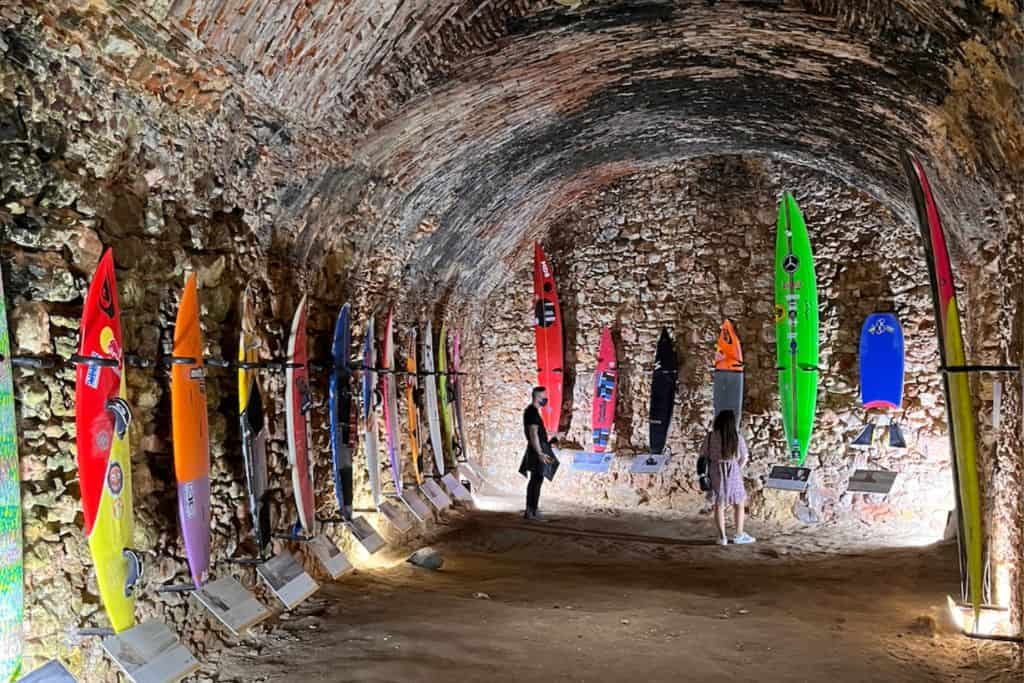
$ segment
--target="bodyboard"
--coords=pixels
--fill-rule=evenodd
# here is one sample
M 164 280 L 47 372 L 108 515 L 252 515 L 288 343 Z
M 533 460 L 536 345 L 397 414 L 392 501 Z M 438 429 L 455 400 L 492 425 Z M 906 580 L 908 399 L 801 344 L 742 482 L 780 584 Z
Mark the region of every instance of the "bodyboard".
M 859 348 L 859 362 L 861 402 L 865 409 L 887 409 L 898 410 L 902 404 L 904 373 L 904 339 L 901 325 L 893 313 L 873 313 L 866 318 L 862 327 Z

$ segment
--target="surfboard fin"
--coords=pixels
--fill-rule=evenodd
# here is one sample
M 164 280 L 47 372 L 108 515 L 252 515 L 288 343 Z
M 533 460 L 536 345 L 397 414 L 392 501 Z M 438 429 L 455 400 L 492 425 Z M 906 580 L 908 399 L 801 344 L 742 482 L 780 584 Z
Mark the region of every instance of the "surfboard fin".
M 119 397 L 115 397 L 108 400 L 105 405 L 106 409 L 112 413 L 114 420 L 115 433 L 119 439 L 123 439 L 132 421 L 132 415 L 130 407 L 126 401 Z
M 889 444 L 890 447 L 903 449 L 907 447 L 906 442 L 901 430 L 896 422 L 891 422 L 888 428 Z
M 122 553 L 127 565 L 127 569 L 124 588 L 125 597 L 131 597 L 137 584 L 142 579 L 144 568 L 140 556 L 130 549 L 123 549 Z
M 869 448 L 872 444 L 874 432 L 874 424 L 869 423 L 864 425 L 863 429 L 851 444 L 852 447 L 859 448 Z

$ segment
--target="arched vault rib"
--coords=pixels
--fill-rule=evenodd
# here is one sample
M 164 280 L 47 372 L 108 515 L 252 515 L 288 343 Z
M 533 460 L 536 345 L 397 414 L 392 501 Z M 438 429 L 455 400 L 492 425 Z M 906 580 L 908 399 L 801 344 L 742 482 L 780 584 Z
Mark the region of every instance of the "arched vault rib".
M 484 291 L 498 280 L 510 253 L 528 240 L 535 220 L 565 200 L 556 196 L 568 181 L 579 190 L 581 179 L 603 177 L 589 169 L 613 166 L 633 168 L 705 155 L 728 154 L 769 155 L 822 169 L 871 194 L 904 215 L 909 215 L 897 153 L 902 146 L 931 148 L 929 121 L 945 94 L 941 59 L 911 43 L 901 44 L 846 32 L 836 20 L 800 10 L 757 9 L 748 5 L 713 6 L 693 4 L 653 13 L 650 5 L 600 12 L 571 22 L 531 23 L 497 48 L 458 65 L 450 82 L 404 109 L 395 120 L 363 141 L 356 155 L 367 168 L 396 180 L 378 199 L 383 215 L 398 227 L 394 240 L 409 236 L 424 219 L 441 227 L 420 243 L 407 272 L 410 277 L 456 278 L 463 292 Z M 320 237 L 310 225 L 303 243 L 316 243 Z

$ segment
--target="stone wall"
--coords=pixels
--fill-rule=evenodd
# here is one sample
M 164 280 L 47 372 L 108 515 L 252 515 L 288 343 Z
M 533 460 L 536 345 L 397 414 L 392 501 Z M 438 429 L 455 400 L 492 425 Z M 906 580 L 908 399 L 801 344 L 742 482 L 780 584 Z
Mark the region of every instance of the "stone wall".
M 273 262 L 257 252 L 232 250 L 232 240 L 244 230 L 237 218 L 225 214 L 208 218 L 175 216 L 169 206 L 154 213 L 167 224 L 161 237 L 119 233 L 111 222 L 82 215 L 79 208 L 62 212 L 86 224 L 70 238 L 41 243 L 33 239 L 47 229 L 19 231 L 17 218 L 4 214 L 2 228 L 10 244 L 3 257 L 14 344 L 17 353 L 69 355 L 76 347 L 82 295 L 103 243 L 114 247 L 126 350 L 149 360 L 169 353 L 180 290 L 187 270 L 198 272 L 205 356 L 231 358 L 237 349 L 239 294 L 247 284 L 255 290 L 264 358 L 284 357 L 290 321 L 301 291 L 287 264 Z M 15 377 L 23 484 L 27 644 L 30 664 L 58 655 L 75 670 L 88 672 L 83 680 L 100 681 L 112 675 L 96 641 L 78 644 L 66 638 L 67 629 L 105 625 L 88 550 L 81 532 L 81 508 L 75 461 L 74 374 L 67 366 L 55 371 L 16 370 Z M 158 617 L 171 626 L 206 665 L 214 665 L 225 635 L 181 595 L 154 593 L 158 586 L 189 581 L 178 526 L 167 370 L 129 369 L 128 399 L 134 411 L 131 440 L 137 527 L 134 547 L 141 552 L 146 569 L 137 609 L 138 618 Z M 252 584 L 255 574 L 222 562 L 226 558 L 252 555 L 238 434 L 235 372 L 208 367 L 207 393 L 210 428 L 213 576 L 231 573 Z M 261 377 L 271 415 L 269 451 L 274 528 L 284 531 L 295 518 L 285 427 L 283 374 L 269 373 Z M 325 361 L 336 309 L 349 293 L 343 282 L 326 271 L 311 278 L 310 351 L 312 358 Z M 312 434 L 320 515 L 335 515 L 328 459 L 328 434 L 324 410 L 315 410 Z M 365 467 L 356 473 L 357 507 L 368 507 Z M 187 250 L 162 237 L 174 229 L 190 236 Z M 321 374 L 313 384 L 314 401 L 326 402 L 326 378 Z M 338 529 L 329 531 L 340 545 L 346 542 Z M 128 187 L 116 186 L 113 192 L 128 193 Z
M 746 475 L 752 513 L 762 517 L 789 516 L 790 510 L 802 519 L 913 520 L 927 532 L 938 536 L 953 499 L 930 294 L 917 229 L 897 220 L 878 203 L 829 176 L 782 163 L 725 156 L 642 173 L 612 183 L 545 226 L 541 241 L 554 267 L 566 326 L 566 397 L 561 426 L 572 443 L 588 447 L 593 371 L 601 327 L 611 325 L 617 346 L 621 382 L 612 447 L 617 455 L 610 475 L 565 474 L 547 492 L 595 505 L 688 509 L 699 503 L 694 472 L 695 452 L 711 420 L 711 364 L 721 319 L 731 318 L 742 341 L 746 366 L 745 433 L 753 455 Z M 793 190 L 805 214 L 815 254 L 821 312 L 821 385 L 816 425 L 808 466 L 814 468 L 812 493 L 802 499 L 762 488 L 770 464 L 784 462 L 783 437 L 779 418 L 772 305 L 776 205 L 782 190 Z M 523 485 L 515 470 L 523 448 L 520 415 L 535 379 L 531 314 L 532 249 L 522 249 L 515 273 L 481 308 L 480 351 L 473 359 L 480 399 L 476 438 L 483 467 L 492 480 L 514 489 Z M 868 312 L 893 308 L 903 323 L 907 349 L 905 404 L 899 420 L 909 442 L 906 452 L 879 446 L 870 454 L 847 447 L 865 418 L 858 401 L 858 345 L 860 326 Z M 646 449 L 650 372 L 660 327 L 671 329 L 681 372 L 669 443 L 676 456 L 662 476 L 629 475 L 630 455 Z M 900 472 L 889 498 L 849 494 L 846 483 L 855 468 L 868 466 Z
M 0 259 L 15 353 L 68 356 L 76 349 L 83 294 L 104 246 L 114 248 L 126 351 L 151 360 L 169 354 L 178 302 L 187 270 L 198 274 L 206 357 L 232 357 L 237 351 L 240 294 L 247 284 L 254 289 L 265 358 L 283 358 L 293 313 L 303 291 L 310 293 L 310 358 L 326 361 L 337 308 L 350 298 L 356 304 L 354 323 L 359 326 L 387 289 L 364 287 L 387 272 L 381 264 L 355 264 L 350 242 L 342 240 L 309 270 L 297 264 L 275 218 L 288 214 L 295 184 L 277 184 L 291 172 L 331 161 L 288 142 L 285 122 L 239 98 L 214 99 L 184 110 L 172 109 L 162 100 L 105 78 L 79 51 L 47 48 L 45 35 L 26 23 L 0 45 Z M 55 370 L 16 369 L 14 375 L 21 464 L 25 541 L 26 671 L 58 655 L 84 681 L 118 680 L 95 638 L 79 642 L 67 635 L 78 628 L 106 626 L 82 524 L 75 454 L 74 369 L 63 365 Z M 129 369 L 128 399 L 135 414 L 130 436 L 137 521 L 135 543 L 146 568 L 136 617 L 157 617 L 169 625 L 204 663 L 205 676 L 214 677 L 218 650 L 232 641 L 182 594 L 156 594 L 157 586 L 187 582 L 188 572 L 178 529 L 167 370 Z M 246 540 L 250 530 L 239 445 L 235 372 L 208 367 L 214 576 L 232 573 L 253 584 L 255 573 L 222 562 L 227 557 L 247 555 Z M 262 378 L 271 416 L 269 454 L 275 528 L 285 530 L 295 518 L 290 471 L 287 464 L 283 375 L 267 373 Z M 325 409 L 314 412 L 312 436 L 318 501 L 324 516 L 334 515 Z M 356 477 L 357 507 L 369 506 L 366 469 L 360 456 Z M 326 376 L 313 382 L 314 401 L 326 402 Z M 344 546 L 339 528 L 329 531 Z

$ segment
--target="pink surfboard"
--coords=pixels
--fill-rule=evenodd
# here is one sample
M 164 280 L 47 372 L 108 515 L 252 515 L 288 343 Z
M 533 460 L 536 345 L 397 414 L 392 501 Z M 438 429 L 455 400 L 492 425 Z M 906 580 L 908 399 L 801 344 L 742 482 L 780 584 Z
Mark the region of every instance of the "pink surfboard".
M 315 535 L 315 509 L 313 483 L 313 469 L 309 454 L 308 419 L 312 404 L 308 380 L 308 360 L 306 327 L 307 315 L 307 300 L 304 295 L 294 316 L 288 350 L 289 360 L 286 372 L 286 402 L 288 449 L 289 459 L 292 470 L 293 485 L 299 521 L 307 535 Z
M 606 452 L 615 415 L 618 371 L 614 344 L 610 329 L 606 326 L 602 331 L 594 380 L 594 395 L 592 411 L 592 436 L 594 452 Z

